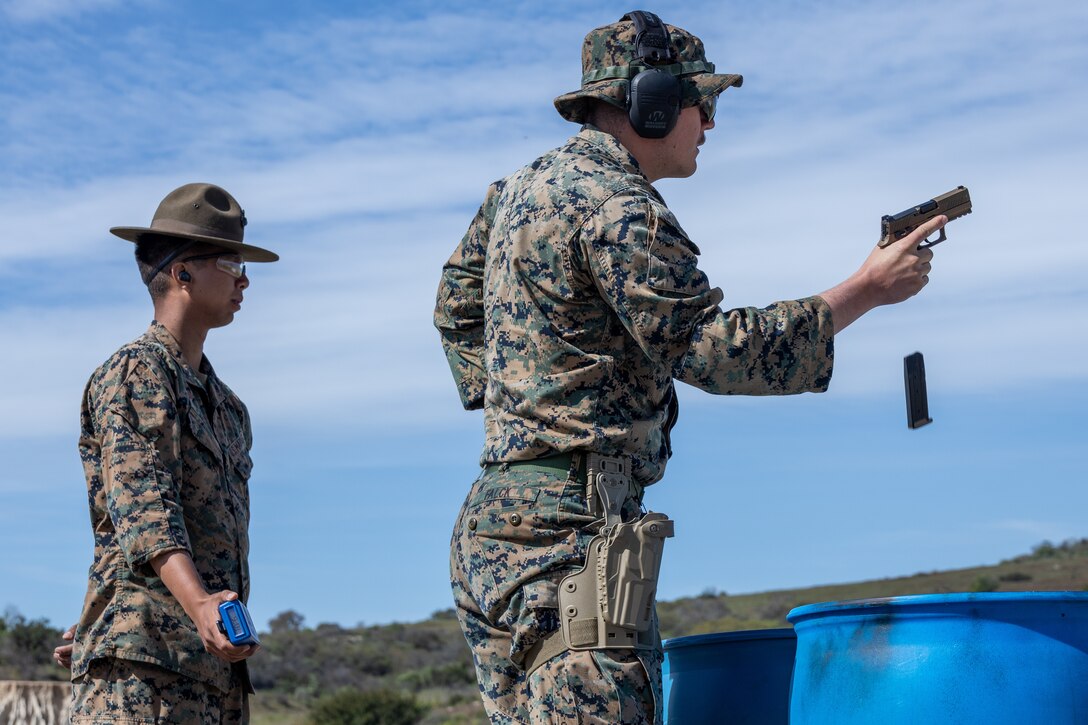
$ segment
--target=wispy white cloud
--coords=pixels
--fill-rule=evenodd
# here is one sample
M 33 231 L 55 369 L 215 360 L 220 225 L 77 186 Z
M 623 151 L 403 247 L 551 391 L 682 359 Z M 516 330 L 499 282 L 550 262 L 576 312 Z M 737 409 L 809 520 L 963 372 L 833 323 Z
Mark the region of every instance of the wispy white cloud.
M 173 169 L 179 159 L 229 158 L 234 162 L 288 159 L 313 147 L 347 139 L 405 133 L 449 135 L 451 130 L 477 123 L 480 131 L 493 121 L 487 116 L 517 113 L 524 120 L 531 102 L 547 103 L 548 96 L 537 97 L 532 86 L 509 82 L 514 74 L 532 77 L 548 67 L 547 50 L 535 47 L 552 33 L 549 23 L 537 23 L 533 36 L 517 47 L 489 42 L 493 35 L 511 34 L 519 27 L 515 18 L 493 16 L 486 25 L 461 16 L 442 15 L 406 22 L 367 18 L 299 22 L 288 31 L 277 29 L 246 38 L 245 45 L 223 45 L 167 26 L 139 25 L 119 28 L 104 42 L 91 42 L 78 27 L 58 30 L 59 37 L 15 37 L 2 53 L 15 70 L 10 87 L 0 91 L 7 102 L 4 120 L 10 127 L 8 155 L 14 168 L 38 174 L 43 166 L 68 179 L 72 168 L 57 165 L 76 161 L 81 172 L 89 159 L 118 173 L 131 173 L 133 166 L 157 163 Z M 451 38 L 461 47 L 480 49 L 470 54 L 450 51 Z M 540 50 L 539 59 L 526 62 L 524 55 Z
M 0 273 L 24 272 L 35 260 L 101 260 L 119 250 L 105 230 L 114 224 L 146 223 L 163 192 L 186 180 L 212 180 L 234 191 L 250 214 L 249 233 L 283 252 L 284 262 L 257 273 L 246 311 L 224 338 L 247 336 L 237 363 L 253 352 L 265 360 L 256 379 L 292 378 L 321 358 L 320 389 L 278 396 L 272 406 L 283 415 L 324 403 L 412 399 L 440 420 L 442 407 L 426 400 L 448 382 L 429 319 L 438 268 L 460 236 L 486 184 L 548 148 L 574 129 L 553 115 L 549 99 L 573 85 L 572 47 L 598 16 L 536 22 L 527 34 L 521 17 L 476 11 L 463 15 L 440 13 L 406 21 L 317 18 L 257 34 L 246 47 L 195 46 L 149 23 L 120 31 L 131 45 L 76 60 L 68 53 L 79 34 L 22 48 L 60 61 L 37 91 L 29 78 L 18 87 L 26 101 L 6 113 L 6 123 L 22 130 L 23 159 L 53 170 L 41 179 L 1 181 Z M 964 182 L 974 191 L 977 214 L 955 223 L 925 294 L 912 303 L 875 313 L 839 342 L 836 391 L 863 393 L 889 385 L 888 377 L 871 373 L 890 348 L 923 346 L 958 388 L 984 386 L 1019 377 L 1028 359 L 1041 379 L 1077 379 L 1087 342 L 1070 339 L 1071 356 L 1037 356 L 1012 333 L 1049 340 L 1064 336 L 1066 315 L 1038 313 L 1040 305 L 1082 315 L 1088 305 L 1082 270 L 1088 253 L 1072 236 L 1088 155 L 1082 133 L 1088 105 L 1069 80 L 1088 55 L 1076 29 L 1084 10 L 1055 4 L 1042 13 L 1011 3 L 941 5 L 940 22 L 919 31 L 926 7 L 848 4 L 752 8 L 726 25 L 689 9 L 674 21 L 699 28 L 719 66 L 746 73 L 745 87 L 727 92 L 695 179 L 661 183 L 666 196 L 704 252 L 704 266 L 734 306 L 817 293 L 855 269 L 875 237 L 878 217 Z M 130 337 L 109 307 L 87 309 L 83 300 L 61 298 L 50 304 L 81 311 L 19 325 L 27 310 L 10 309 L 2 339 L 33 348 L 87 324 L 117 343 Z M 101 149 L 73 178 L 64 173 L 64 162 L 89 145 Z M 127 249 L 106 272 L 123 285 L 132 277 Z M 392 346 L 405 363 L 393 367 L 372 349 Z M 359 374 L 381 377 L 382 386 L 358 386 Z M 518 44 L 486 42 L 495 37 L 518 37 Z M 474 52 L 450 53 L 451 39 Z M 51 418 L 57 406 L 40 408 L 42 422 Z M 86 126 L 65 110 L 76 105 Z M 44 63 L 22 59 L 43 74 Z
M 107 9 L 113 9 L 128 4 L 138 3 L 140 0 L 3 0 L 0 4 L 0 13 L 13 22 L 24 23 L 34 23 L 78 16 Z

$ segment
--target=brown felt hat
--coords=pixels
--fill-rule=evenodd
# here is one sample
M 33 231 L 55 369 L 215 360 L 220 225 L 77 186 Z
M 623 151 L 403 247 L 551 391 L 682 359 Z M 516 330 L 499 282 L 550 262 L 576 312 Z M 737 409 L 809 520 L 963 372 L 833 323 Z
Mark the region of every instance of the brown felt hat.
M 244 212 L 234 198 L 222 188 L 208 183 L 191 183 L 180 187 L 169 193 L 158 206 L 149 227 L 112 227 L 110 233 L 131 242 L 137 242 L 143 234 L 152 234 L 205 243 L 237 252 L 247 262 L 273 262 L 279 259 L 278 255 L 263 248 L 243 243 L 244 229 L 247 223 Z

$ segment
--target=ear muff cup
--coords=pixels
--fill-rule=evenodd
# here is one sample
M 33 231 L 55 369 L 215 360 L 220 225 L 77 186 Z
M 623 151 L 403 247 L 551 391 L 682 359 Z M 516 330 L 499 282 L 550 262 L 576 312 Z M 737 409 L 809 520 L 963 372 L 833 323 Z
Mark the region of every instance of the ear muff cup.
M 629 82 L 627 103 L 630 123 L 638 135 L 645 138 L 662 138 L 668 135 L 676 125 L 680 112 L 681 89 L 678 78 L 664 70 L 651 68 L 640 72 Z

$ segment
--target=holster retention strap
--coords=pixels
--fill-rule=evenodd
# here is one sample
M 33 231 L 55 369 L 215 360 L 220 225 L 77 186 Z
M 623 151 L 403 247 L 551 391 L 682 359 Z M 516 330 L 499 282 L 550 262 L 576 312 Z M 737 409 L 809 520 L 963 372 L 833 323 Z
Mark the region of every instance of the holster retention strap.
M 627 458 L 607 457 L 594 453 L 588 453 L 586 461 L 586 495 L 588 508 L 591 514 L 605 518 L 604 529 L 620 523 L 622 519 L 622 507 L 627 498 L 634 493 Z

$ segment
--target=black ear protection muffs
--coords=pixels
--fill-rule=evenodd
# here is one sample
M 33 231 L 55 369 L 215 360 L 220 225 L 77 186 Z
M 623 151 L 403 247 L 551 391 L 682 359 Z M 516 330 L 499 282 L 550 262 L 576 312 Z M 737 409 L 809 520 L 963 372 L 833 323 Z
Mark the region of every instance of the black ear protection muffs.
M 183 270 L 178 274 L 178 279 L 183 282 L 192 282 L 192 277 L 187 271 Z
M 662 69 L 650 67 L 636 74 L 629 82 L 627 94 L 627 107 L 630 123 L 638 135 L 645 138 L 663 138 L 673 129 L 679 117 L 681 105 L 681 85 L 678 77 Z M 635 46 L 636 61 L 650 66 L 675 63 L 675 59 L 669 43 L 668 31 L 658 16 L 647 11 L 633 11 L 627 14 L 634 24 L 636 33 Z

